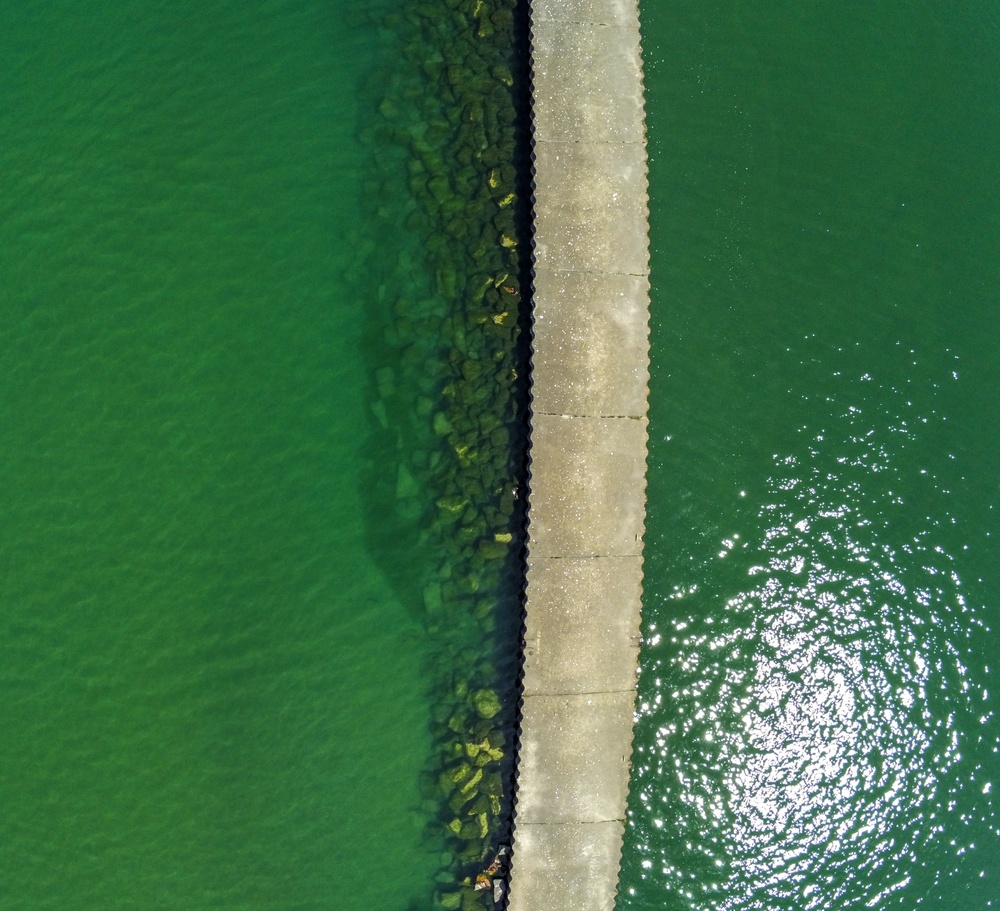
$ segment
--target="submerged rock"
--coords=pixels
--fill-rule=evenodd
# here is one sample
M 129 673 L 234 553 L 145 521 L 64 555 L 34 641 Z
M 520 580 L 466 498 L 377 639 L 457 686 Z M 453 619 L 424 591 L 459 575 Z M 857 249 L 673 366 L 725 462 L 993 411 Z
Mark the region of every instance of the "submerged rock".
M 383 274 L 376 304 L 392 315 L 383 334 L 388 364 L 374 375 L 372 423 L 388 439 L 398 461 L 385 465 L 377 490 L 391 499 L 398 516 L 411 517 L 421 540 L 447 556 L 433 555 L 431 573 L 414 588 L 423 599 L 426 626 L 439 644 L 442 703 L 432 711 L 436 747 L 434 769 L 422 784 L 446 811 L 438 832 L 452 852 L 436 882 L 435 906 L 450 911 L 470 911 L 490 906 L 489 893 L 477 895 L 457 885 L 490 851 L 490 834 L 500 831 L 504 786 L 503 701 L 493 688 L 497 669 L 469 643 L 494 641 L 490 631 L 507 629 L 517 601 L 501 590 L 517 549 L 512 446 L 520 419 L 515 402 L 521 268 L 517 245 L 525 208 L 514 169 L 514 110 L 512 84 L 524 65 L 512 54 L 515 0 L 417 0 L 379 25 L 400 31 L 392 74 L 413 72 L 416 80 L 388 74 L 369 95 L 384 119 L 366 135 L 375 165 L 387 176 L 364 187 L 381 232 L 404 226 L 418 243 L 387 264 L 379 261 L 379 243 L 366 246 L 365 262 Z
M 497 693 L 491 689 L 483 689 L 477 691 L 473 697 L 474 704 L 477 712 L 482 718 L 487 719 L 493 718 L 501 709 L 501 705 Z
M 397 474 L 396 499 L 404 499 L 416 497 L 420 491 L 420 487 L 405 464 L 401 463 L 398 467 Z

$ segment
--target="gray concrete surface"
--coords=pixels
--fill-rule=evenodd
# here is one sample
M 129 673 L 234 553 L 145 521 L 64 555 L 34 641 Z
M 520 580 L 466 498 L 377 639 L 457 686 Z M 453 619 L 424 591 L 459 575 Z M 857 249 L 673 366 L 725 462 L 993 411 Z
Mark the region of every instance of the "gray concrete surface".
M 535 162 L 531 469 L 528 530 L 527 607 L 514 833 L 508 906 L 511 911 L 611 911 L 615 902 L 627 799 L 640 629 L 648 393 L 648 219 L 644 110 L 637 0 L 532 0 L 532 49 Z

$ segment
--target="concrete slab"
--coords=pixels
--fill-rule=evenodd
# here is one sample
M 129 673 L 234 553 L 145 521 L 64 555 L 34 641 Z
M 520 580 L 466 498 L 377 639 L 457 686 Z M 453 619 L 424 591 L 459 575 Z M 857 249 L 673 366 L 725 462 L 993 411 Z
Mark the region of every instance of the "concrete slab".
M 535 146 L 534 203 L 534 255 L 537 268 L 648 275 L 648 220 L 646 154 L 643 144 L 623 143 L 543 142 Z
M 558 695 L 635 690 L 638 663 L 639 639 L 635 628 L 636 618 L 631 612 L 617 609 L 622 604 L 639 604 L 642 588 L 642 557 L 632 556 L 596 558 L 528 558 L 527 597 L 533 610 L 523 649 L 524 670 L 522 684 L 524 695 Z
M 543 413 L 606 416 L 640 416 L 646 413 L 648 393 L 648 279 L 644 276 L 597 273 L 565 272 L 537 269 L 534 278 L 534 298 L 546 303 L 534 313 L 532 367 L 532 410 Z
M 640 624 L 648 379 L 648 209 L 641 59 L 637 0 L 533 0 L 531 8 L 534 152 L 534 258 L 531 450 L 525 640 L 509 907 L 512 911 L 613 911 L 626 811 Z
M 532 23 L 544 23 L 554 20 L 565 20 L 584 23 L 638 27 L 638 6 L 636 0 L 534 0 L 531 13 Z
M 640 555 L 645 516 L 645 465 L 647 426 L 646 419 L 573 417 L 535 414 L 532 419 L 529 537 L 528 551 L 532 557 L 557 556 L 633 556 Z
M 638 28 L 583 25 L 574 22 L 554 21 L 536 33 L 533 48 L 533 107 L 535 124 L 534 137 L 536 143 L 548 141 L 593 141 L 644 142 L 643 91 L 634 74 L 641 69 L 640 38 Z
M 556 825 L 518 824 L 517 838 L 513 851 L 513 863 L 518 872 L 516 884 L 512 881 L 508 911 L 557 911 L 562 908 L 577 911 L 612 911 L 615 901 L 616 877 L 608 877 L 608 870 L 618 871 L 625 827 L 621 820 L 594 824 L 576 823 Z
M 622 818 L 627 799 L 635 693 L 628 691 L 558 696 L 538 695 L 524 697 L 522 711 L 522 736 L 519 757 L 519 783 L 517 799 L 517 823 L 599 822 Z

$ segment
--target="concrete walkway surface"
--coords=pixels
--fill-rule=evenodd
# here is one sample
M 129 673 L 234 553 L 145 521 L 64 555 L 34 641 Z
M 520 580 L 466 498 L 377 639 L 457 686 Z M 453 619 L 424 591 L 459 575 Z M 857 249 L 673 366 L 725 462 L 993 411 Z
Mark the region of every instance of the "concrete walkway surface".
M 637 0 L 533 0 L 531 12 L 534 138 L 534 318 L 526 623 L 514 834 L 508 906 L 511 911 L 611 911 L 615 902 L 627 797 L 639 645 L 645 498 L 648 374 L 648 221 L 644 108 Z

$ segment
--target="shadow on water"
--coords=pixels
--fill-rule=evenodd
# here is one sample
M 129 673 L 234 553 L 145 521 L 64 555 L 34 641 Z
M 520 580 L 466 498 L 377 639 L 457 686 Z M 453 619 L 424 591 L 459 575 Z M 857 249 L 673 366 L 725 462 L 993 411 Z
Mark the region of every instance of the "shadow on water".
M 367 465 L 363 480 L 368 548 L 400 599 L 421 620 L 430 640 L 428 676 L 434 756 L 421 778 L 430 849 L 441 853 L 433 908 L 450 909 L 492 907 L 493 889 L 474 890 L 473 883 L 509 836 L 517 675 L 522 609 L 528 382 L 530 155 L 526 4 L 513 0 L 438 0 L 402 7 L 378 18 L 387 61 L 362 90 L 360 139 L 372 150 L 357 238 L 359 293 L 365 293 L 364 355 L 369 363 Z

